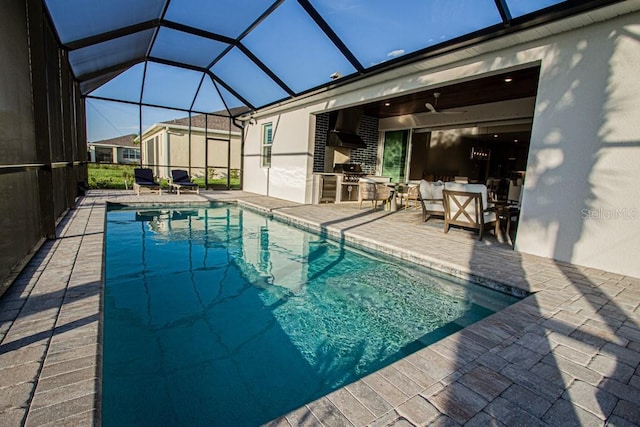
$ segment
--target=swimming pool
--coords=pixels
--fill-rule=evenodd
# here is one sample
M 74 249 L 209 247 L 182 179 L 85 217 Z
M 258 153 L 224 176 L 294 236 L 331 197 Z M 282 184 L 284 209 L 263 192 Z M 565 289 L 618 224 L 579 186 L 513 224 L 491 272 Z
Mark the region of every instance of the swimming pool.
M 102 420 L 104 425 L 256 425 L 264 423 L 399 359 L 516 301 L 514 297 L 472 285 L 411 265 L 354 249 L 229 204 L 203 208 L 167 208 L 148 210 L 110 210 L 107 214 L 104 299 Z

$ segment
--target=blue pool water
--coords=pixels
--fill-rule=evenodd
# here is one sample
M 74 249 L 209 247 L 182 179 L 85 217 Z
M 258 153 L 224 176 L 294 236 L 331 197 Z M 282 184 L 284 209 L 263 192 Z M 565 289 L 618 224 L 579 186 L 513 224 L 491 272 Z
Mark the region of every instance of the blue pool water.
M 140 211 L 110 210 L 107 217 L 104 306 L 103 369 L 103 422 L 104 426 L 217 425 L 252 426 L 264 423 L 399 359 L 516 301 L 513 297 L 461 282 L 409 264 L 368 254 L 234 206 L 223 205 L 206 208 L 172 208 Z

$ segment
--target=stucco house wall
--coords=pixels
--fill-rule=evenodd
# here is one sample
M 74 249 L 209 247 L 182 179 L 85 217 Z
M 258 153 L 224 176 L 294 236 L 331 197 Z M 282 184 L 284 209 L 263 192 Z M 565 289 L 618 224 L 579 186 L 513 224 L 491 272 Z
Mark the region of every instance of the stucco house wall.
M 244 179 L 243 190 L 302 203 L 310 203 L 312 194 L 313 147 L 315 123 L 315 118 L 312 113 L 319 108 L 315 106 L 295 110 L 258 120 L 255 124 L 248 124 L 245 128 Z M 262 167 L 261 156 L 263 126 L 268 123 L 272 124 L 273 133 L 271 167 L 267 168 Z
M 181 126 L 161 124 L 154 125 L 148 130 L 143 135 L 142 164 L 151 166 L 157 176 L 164 178 L 169 178 L 171 169 L 191 169 L 191 176 L 205 176 L 205 131 L 191 129 L 191 136 L 188 129 Z M 209 168 L 215 168 L 225 175 L 229 157 L 226 140 L 230 140 L 231 159 L 230 164 L 231 169 L 241 169 L 241 140 L 239 132 L 232 132 L 230 139 L 228 132 L 209 130 L 207 134 L 209 145 L 207 156 L 208 160 L 207 164 Z M 191 146 L 189 149 L 189 140 L 191 140 Z
M 637 168 L 640 163 L 640 103 L 636 101 L 640 88 L 640 13 L 633 12 L 595 23 L 589 18 L 577 16 L 541 29 L 532 29 L 518 35 L 488 42 L 484 45 L 428 60 L 296 102 L 259 112 L 256 125 L 247 125 L 245 152 L 245 190 L 305 203 L 312 200 L 312 171 L 314 114 L 447 84 L 522 67 L 541 66 L 539 86 L 534 108 L 531 141 L 521 216 L 516 244 L 519 251 L 633 276 L 640 277 L 640 265 L 635 259 L 640 250 L 640 187 L 637 183 Z M 272 168 L 260 167 L 261 125 L 272 121 L 274 128 Z M 552 35 L 544 28 L 551 28 L 559 34 Z M 408 119 L 406 129 L 414 126 Z

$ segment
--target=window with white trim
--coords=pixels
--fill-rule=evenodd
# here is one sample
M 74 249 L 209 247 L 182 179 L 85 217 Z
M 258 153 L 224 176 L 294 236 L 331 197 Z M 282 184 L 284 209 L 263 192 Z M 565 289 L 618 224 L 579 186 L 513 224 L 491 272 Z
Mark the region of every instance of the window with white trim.
M 273 132 L 272 123 L 267 123 L 263 125 L 262 140 L 262 151 L 261 149 L 262 166 L 267 168 L 271 167 L 271 158 L 272 146 Z
M 127 148 L 123 148 L 122 151 L 122 158 L 126 160 L 140 160 L 140 151 L 137 149 Z

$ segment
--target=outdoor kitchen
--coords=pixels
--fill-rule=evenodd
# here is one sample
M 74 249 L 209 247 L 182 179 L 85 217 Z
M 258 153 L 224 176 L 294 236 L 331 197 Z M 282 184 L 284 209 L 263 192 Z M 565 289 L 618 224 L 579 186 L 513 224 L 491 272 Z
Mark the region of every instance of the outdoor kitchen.
M 361 109 L 354 108 L 321 114 L 316 117 L 316 126 L 313 181 L 314 189 L 314 198 L 313 203 L 337 203 L 358 200 L 358 182 L 361 177 L 375 175 L 378 145 L 378 118 L 364 116 Z

